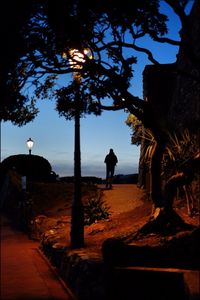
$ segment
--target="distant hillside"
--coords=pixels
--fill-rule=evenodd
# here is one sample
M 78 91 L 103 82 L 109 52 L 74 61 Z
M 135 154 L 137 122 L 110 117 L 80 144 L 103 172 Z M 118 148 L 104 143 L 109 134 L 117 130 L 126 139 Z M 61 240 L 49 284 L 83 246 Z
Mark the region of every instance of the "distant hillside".
M 125 175 L 121 174 L 118 174 L 114 176 L 113 183 L 116 184 L 137 184 L 138 180 L 138 174 L 129 174 Z
M 84 176 L 81 178 L 82 182 L 88 183 L 101 184 L 102 182 L 102 178 L 97 177 L 93 176 Z M 67 176 L 63 177 L 60 177 L 59 180 L 63 182 L 67 182 L 70 183 L 74 181 L 74 176 Z
M 126 175 L 120 174 L 116 175 L 115 174 L 113 181 L 114 184 L 137 184 L 138 182 L 138 174 L 128 174 Z M 104 184 L 105 182 L 105 178 L 103 179 L 99 177 L 91 176 L 83 176 L 82 178 L 82 182 L 89 183 L 100 184 Z M 67 182 L 70 183 L 74 181 L 74 176 L 66 176 L 64 177 L 60 177 L 59 180 L 63 182 Z

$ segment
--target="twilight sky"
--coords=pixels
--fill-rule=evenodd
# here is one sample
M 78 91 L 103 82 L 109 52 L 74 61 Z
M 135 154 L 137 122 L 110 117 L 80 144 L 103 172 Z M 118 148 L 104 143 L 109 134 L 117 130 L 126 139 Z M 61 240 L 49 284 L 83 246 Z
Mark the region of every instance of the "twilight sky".
M 26 145 L 26 141 L 30 136 L 34 141 L 34 145 L 32 151 L 33 154 L 42 156 L 48 160 L 52 166 L 52 168 L 59 176 L 69 176 L 73 175 L 74 154 L 74 121 L 67 121 L 63 118 L 60 118 L 54 108 L 56 104 L 52 101 L 45 100 L 37 102 L 40 112 L 34 121 L 22 127 L 13 126 L 10 122 L 2 123 L 1 128 L 1 158 L 2 160 L 11 155 L 22 154 L 28 154 L 28 150 Z M 123 111 L 117 112 L 104 112 L 100 117 L 91 116 L 87 116 L 81 120 L 81 152 L 82 176 L 92 176 L 105 177 L 105 169 L 104 158 L 110 148 L 113 148 L 118 158 L 118 163 L 116 169 L 115 174 L 128 174 L 137 173 L 140 147 L 131 144 L 131 130 L 125 123 L 128 114 Z M 148 45 L 160 63 L 171 63 L 175 61 L 178 48 L 174 46 L 163 45 L 150 41 L 145 38 L 140 41 L 142 46 Z M 135 68 L 134 77 L 130 91 L 136 96 L 143 98 L 142 93 L 142 73 L 145 66 L 149 63 L 145 55 L 141 54 L 138 57 L 138 62 Z M 168 35 L 175 38 L 179 29 L 179 21 L 171 15 L 171 11 L 166 7 L 162 7 L 166 12 L 166 8 L 170 14 L 170 26 L 171 30 Z

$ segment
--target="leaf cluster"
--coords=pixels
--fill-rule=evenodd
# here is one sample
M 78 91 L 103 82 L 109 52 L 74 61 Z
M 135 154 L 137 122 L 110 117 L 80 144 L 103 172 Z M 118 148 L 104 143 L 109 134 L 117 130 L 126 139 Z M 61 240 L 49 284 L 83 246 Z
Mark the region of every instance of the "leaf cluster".
M 109 208 L 106 204 L 104 200 L 102 200 L 101 196 L 98 197 L 89 199 L 87 203 L 84 206 L 84 221 L 85 225 L 90 225 L 100 220 L 108 219 L 110 214 L 109 212 Z
M 190 162 L 195 156 L 199 152 L 198 133 L 190 132 L 187 128 L 182 132 L 178 133 L 172 132 L 173 133 L 168 132 L 168 139 L 165 150 L 163 155 L 162 164 L 162 175 L 163 179 L 167 179 L 173 175 L 183 171 L 191 168 Z M 154 148 L 156 142 L 152 133 L 148 129 L 144 129 L 143 134 L 143 138 L 142 136 L 144 142 L 143 146 L 144 148 L 143 155 L 141 158 L 142 162 L 148 165 L 151 160 Z M 191 169 L 192 173 L 195 168 Z M 196 165 L 196 170 L 198 167 Z

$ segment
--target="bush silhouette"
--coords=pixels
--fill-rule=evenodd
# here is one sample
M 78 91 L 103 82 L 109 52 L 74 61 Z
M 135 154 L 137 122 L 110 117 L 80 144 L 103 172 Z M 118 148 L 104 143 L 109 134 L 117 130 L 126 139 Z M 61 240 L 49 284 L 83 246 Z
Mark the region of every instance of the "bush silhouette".
M 36 155 L 30 155 L 21 154 L 17 155 L 14 155 L 7 158 L 3 160 L 2 165 L 3 168 L 9 170 L 14 170 L 22 176 L 26 176 L 28 180 L 41 181 L 46 181 L 52 179 L 52 169 L 50 163 L 44 158 L 40 156 Z

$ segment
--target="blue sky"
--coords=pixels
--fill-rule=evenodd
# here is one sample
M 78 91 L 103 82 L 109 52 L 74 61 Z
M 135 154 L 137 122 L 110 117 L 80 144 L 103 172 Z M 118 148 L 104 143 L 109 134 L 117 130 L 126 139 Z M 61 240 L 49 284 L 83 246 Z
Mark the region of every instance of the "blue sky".
M 53 170 L 61 176 L 69 176 L 73 175 L 74 131 L 74 121 L 67 121 L 63 118 L 59 118 L 57 113 L 54 109 L 54 103 L 46 101 L 40 104 L 40 114 L 33 122 L 22 127 L 13 126 L 10 122 L 2 123 L 2 160 L 8 156 L 19 154 L 28 154 L 28 149 L 26 145 L 26 141 L 30 136 L 34 141 L 34 145 L 32 150 L 32 154 L 43 156 L 51 163 Z M 131 145 L 131 130 L 124 124 L 128 114 L 124 112 L 104 112 L 101 117 L 89 116 L 81 119 L 81 151 L 82 175 L 104 177 L 105 171 L 104 158 L 111 147 L 117 154 L 119 162 L 116 168 L 116 174 L 125 174 L 136 173 L 139 156 L 139 147 Z
M 33 154 L 45 157 L 51 163 L 53 171 L 62 176 L 69 176 L 73 175 L 74 154 L 74 121 L 67 121 L 63 118 L 60 118 L 54 108 L 56 104 L 52 101 L 43 101 L 37 102 L 40 112 L 34 121 L 22 127 L 13 126 L 10 122 L 2 123 L 1 134 L 1 160 L 11 155 L 22 154 L 28 154 L 28 150 L 26 145 L 26 141 L 30 136 L 34 141 L 34 145 L 32 151 Z M 115 174 L 126 174 L 137 173 L 140 147 L 131 144 L 131 130 L 125 123 L 128 114 L 123 111 L 117 112 L 104 112 L 100 117 L 91 116 L 87 116 L 81 120 L 81 154 L 82 176 L 92 176 L 105 177 L 105 168 L 104 159 L 110 148 L 113 148 L 118 158 L 118 163 L 116 169 Z M 157 44 L 144 39 L 140 42 L 143 47 L 147 42 L 156 57 L 162 63 L 171 63 L 175 61 L 178 47 Z M 135 74 L 131 89 L 135 96 L 142 98 L 142 75 L 145 65 L 149 63 L 145 55 L 139 55 L 138 63 L 135 67 Z M 179 23 L 177 19 L 171 17 L 170 26 L 171 27 L 170 36 L 176 37 L 179 27 Z M 165 11 L 168 8 L 164 7 Z

